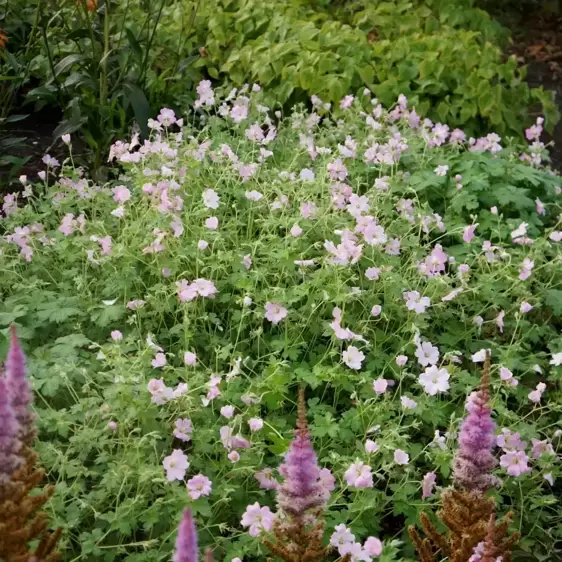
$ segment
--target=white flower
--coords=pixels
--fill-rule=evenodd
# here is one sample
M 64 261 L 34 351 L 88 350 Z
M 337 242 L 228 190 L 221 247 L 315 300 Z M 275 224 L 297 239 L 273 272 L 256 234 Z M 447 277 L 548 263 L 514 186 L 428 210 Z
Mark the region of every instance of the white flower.
M 528 223 L 522 222 L 515 230 L 511 232 L 511 237 L 512 239 L 524 236 L 526 236 Z
M 401 396 L 401 404 L 403 408 L 407 410 L 416 408 L 417 406 L 417 402 L 406 396 Z
M 491 356 L 491 349 L 482 349 L 472 355 L 471 360 L 476 363 L 483 362 L 485 361 L 486 357 L 486 353 L 489 353 Z
M 554 366 L 558 366 L 562 365 L 562 352 L 559 352 L 552 355 L 552 359 L 550 362 L 550 364 Z
M 348 367 L 352 369 L 357 370 L 361 369 L 362 363 L 366 356 L 358 349 L 354 346 L 349 346 L 342 354 L 342 360 Z
M 445 176 L 447 173 L 449 169 L 449 166 L 447 165 L 439 165 L 438 167 L 434 169 L 434 173 L 438 176 Z
M 440 392 L 445 392 L 450 388 L 449 381 L 450 376 L 446 368 L 439 369 L 437 366 L 433 365 L 429 367 L 419 376 L 418 381 L 423 388 L 425 392 L 433 396 Z
M 439 351 L 437 347 L 432 345 L 430 342 L 425 342 L 417 347 L 415 354 L 418 360 L 419 364 L 423 366 L 434 365 L 438 362 L 439 358 Z

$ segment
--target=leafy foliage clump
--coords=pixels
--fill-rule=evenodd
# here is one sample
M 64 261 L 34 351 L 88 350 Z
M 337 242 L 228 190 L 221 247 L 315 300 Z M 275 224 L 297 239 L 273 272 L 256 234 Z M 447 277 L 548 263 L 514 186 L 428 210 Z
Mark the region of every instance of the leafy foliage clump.
M 495 493 L 498 518 L 514 510 L 522 549 L 550 556 L 562 529 L 556 493 L 560 471 L 560 321 L 562 299 L 560 178 L 544 167 L 539 122 L 529 134 L 531 146 L 512 146 L 496 135 L 463 140 L 463 132 L 417 119 L 404 96 L 388 112 L 366 93 L 329 109 L 316 97 L 312 113 L 299 106 L 287 117 L 266 106 L 267 93 L 256 87 L 220 92 L 201 82 L 195 110 L 182 118 L 167 108 L 151 123 L 151 138 L 141 143 L 137 136 L 113 144 L 109 157 L 123 168 L 119 180 L 101 186 L 66 161 L 59 166 L 50 159 L 43 183 L 27 184 L 23 194 L 4 198 L 0 263 L 0 328 L 15 322 L 27 347 L 40 429 L 39 455 L 57 489 L 50 503 L 55 525 L 65 527 L 60 550 L 72 560 L 151 561 L 170 558 L 178 516 L 188 504 L 201 526 L 200 544 L 213 546 L 217 560 L 266 556 L 259 540 L 271 530 L 278 468 L 293 436 L 298 387 L 306 386 L 310 436 L 324 485 L 333 489 L 325 513 L 327 534 L 348 525 L 357 540 L 382 538 L 386 560 L 414 557 L 405 530 L 447 483 L 466 396 L 477 384 L 480 363 L 490 348 L 492 360 L 490 394 L 498 431 L 495 475 L 503 480 Z

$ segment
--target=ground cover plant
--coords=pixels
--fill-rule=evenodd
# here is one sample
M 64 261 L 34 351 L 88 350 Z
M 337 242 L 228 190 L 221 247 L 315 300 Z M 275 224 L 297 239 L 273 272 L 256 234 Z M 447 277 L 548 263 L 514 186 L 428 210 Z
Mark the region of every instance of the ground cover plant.
M 461 127 L 473 135 L 494 130 L 500 134 L 521 135 L 522 124 L 527 122 L 529 105 L 540 101 L 549 124 L 554 124 L 558 117 L 552 94 L 539 88 L 529 89 L 525 81 L 525 70 L 518 67 L 515 57 L 504 57 L 503 48 L 508 44 L 508 32 L 470 0 L 457 1 L 441 0 L 354 1 L 335 4 L 297 0 L 282 3 L 259 0 L 215 0 L 198 5 L 192 31 L 194 43 L 203 47 L 203 55 L 194 65 L 213 79 L 229 80 L 237 86 L 249 81 L 257 81 L 266 89 L 269 103 L 289 104 L 305 100 L 314 93 L 329 102 L 339 102 L 346 93 L 357 93 L 368 86 L 386 106 L 393 103 L 399 94 L 406 94 L 422 116 L 447 123 L 453 127 Z M 169 25 L 161 28 L 162 35 L 175 25 L 171 17 Z
M 560 243 L 562 239 L 560 178 L 543 167 L 542 120 L 526 131 L 527 147 L 510 146 L 496 134 L 472 140 L 463 131 L 420 119 L 403 95 L 387 110 L 367 91 L 331 106 L 314 96 L 310 112 L 299 106 L 287 116 L 267 108 L 259 86 L 215 93 L 209 82 L 201 82 L 193 110 L 180 117 L 167 108 L 149 123 L 151 139 L 141 143 L 136 135 L 113 144 L 108 158 L 123 167 L 118 181 L 99 186 L 72 165 L 72 138 L 64 137 L 70 155 L 64 163 L 48 157 L 39 183 L 22 177 L 23 194 L 3 198 L 0 328 L 15 323 L 28 354 L 40 435 L 36 449 L 56 490 L 48 506 L 53 526 L 64 529 L 58 547 L 67 560 L 169 560 L 180 516 L 187 502 L 199 525 L 199 543 L 214 546 L 216 559 L 266 559 L 263 541 L 273 529 L 278 470 L 294 433 L 298 387 L 305 388 L 310 433 L 319 462 L 321 483 L 331 494 L 325 513 L 326 538 L 335 546 L 372 538 L 369 559 L 414 560 L 416 556 L 406 531 L 423 510 L 431 511 L 451 479 L 451 464 L 467 396 L 477 385 L 488 349 L 492 359 L 490 398 L 498 431 L 491 451 L 498 518 L 513 511 L 510 532 L 521 532 L 518 550 L 542 560 L 552 556 L 560 539 L 559 487 L 562 278 Z

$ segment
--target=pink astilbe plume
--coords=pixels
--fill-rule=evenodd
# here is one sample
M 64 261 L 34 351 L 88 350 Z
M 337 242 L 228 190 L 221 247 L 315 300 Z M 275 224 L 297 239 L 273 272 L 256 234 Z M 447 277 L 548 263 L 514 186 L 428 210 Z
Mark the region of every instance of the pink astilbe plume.
M 17 437 L 19 426 L 16 420 L 9 398 L 6 379 L 1 373 L 0 375 L 0 484 L 8 482 L 11 478 L 13 473 L 21 464 L 23 460 L 18 454 L 21 448 L 21 443 Z
M 299 398 L 299 405 L 297 423 L 297 427 L 294 438 L 285 457 L 285 462 L 280 468 L 280 472 L 284 477 L 284 482 L 279 486 L 277 494 L 277 505 L 284 513 L 302 517 L 308 510 L 325 506 L 330 494 L 319 481 L 320 471 L 317 460 L 317 456 L 313 448 L 310 434 L 306 422 L 304 404 L 304 399 Z
M 496 426 L 492 418 L 492 413 L 489 404 L 489 378 L 490 364 L 489 355 L 487 355 L 482 375 L 480 389 L 471 395 L 467 403 L 468 415 L 462 423 L 459 436 L 459 447 L 453 462 L 453 480 L 457 488 L 462 490 L 484 492 L 495 486 L 497 479 L 491 474 L 496 462 L 492 450 L 495 444 L 495 434 Z
M 33 414 L 30 410 L 30 406 L 32 402 L 32 395 L 28 381 L 26 377 L 26 368 L 25 357 L 17 336 L 15 326 L 11 325 L 11 338 L 10 345 L 6 360 L 6 380 L 14 414 L 19 426 L 21 440 L 30 447 L 34 437 L 33 422 L 34 418 Z
M 321 516 L 329 497 L 329 488 L 322 484 L 321 473 L 312 444 L 310 433 L 307 426 L 304 396 L 304 389 L 299 390 L 297 426 L 294 438 L 285 457 L 285 462 L 279 469 L 285 480 L 277 489 L 277 501 L 278 511 L 273 526 L 274 540 L 264 539 L 264 544 L 273 554 L 286 562 L 319 562 L 326 559 L 329 549 L 323 545 L 324 522 Z
M 192 515 L 191 511 L 188 507 L 183 513 L 182 519 L 179 525 L 178 530 L 174 553 L 172 558 L 173 562 L 198 562 L 198 554 L 197 533 L 195 524 Z M 206 549 L 204 560 L 207 562 L 214 562 L 214 557 L 211 549 Z
M 190 509 L 185 509 L 183 515 L 182 520 L 178 528 L 178 532 L 173 560 L 173 562 L 198 562 L 197 534 L 191 511 Z

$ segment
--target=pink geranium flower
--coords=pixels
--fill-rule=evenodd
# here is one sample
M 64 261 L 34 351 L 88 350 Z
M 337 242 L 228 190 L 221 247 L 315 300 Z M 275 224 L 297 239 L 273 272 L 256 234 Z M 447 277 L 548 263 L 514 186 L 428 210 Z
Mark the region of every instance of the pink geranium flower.
M 179 449 L 175 449 L 172 454 L 166 457 L 163 462 L 163 466 L 167 474 L 166 474 L 168 481 L 183 480 L 186 472 L 190 464 L 186 455 Z
M 202 474 L 198 474 L 193 477 L 187 481 L 187 485 L 188 493 L 191 499 L 195 500 L 202 496 L 209 496 L 211 492 L 212 488 L 212 484 L 211 480 Z
M 271 531 L 275 517 L 268 506 L 261 507 L 257 501 L 256 503 L 247 506 L 241 520 L 241 525 L 245 527 L 249 527 L 249 532 L 250 536 L 258 536 L 264 531 Z
M 287 309 L 280 304 L 268 301 L 265 306 L 265 318 L 271 322 L 276 325 L 280 323 L 288 314 Z

